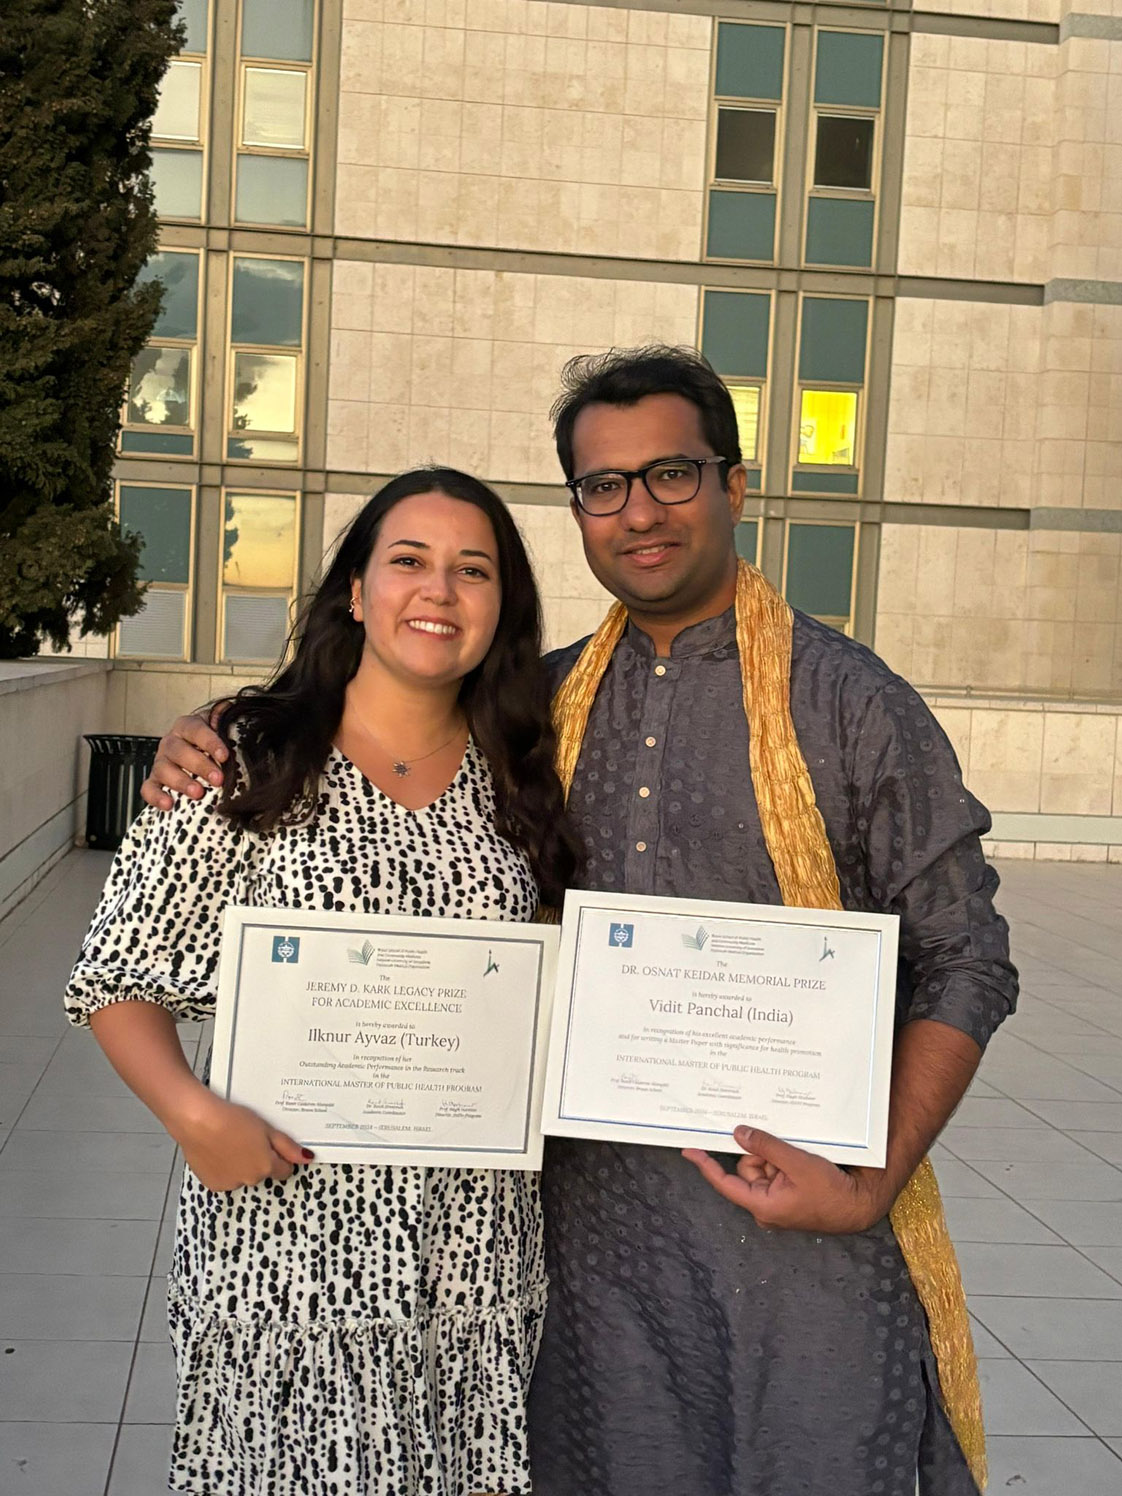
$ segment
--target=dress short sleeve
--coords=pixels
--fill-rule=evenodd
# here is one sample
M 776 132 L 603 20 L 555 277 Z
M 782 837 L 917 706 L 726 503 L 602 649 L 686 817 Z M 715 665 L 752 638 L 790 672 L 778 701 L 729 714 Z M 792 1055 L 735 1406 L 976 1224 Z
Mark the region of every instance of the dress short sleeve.
M 91 1012 L 118 1001 L 146 1001 L 166 1007 L 179 1019 L 204 1019 L 212 1014 L 215 1002 L 222 914 L 243 879 L 250 836 L 217 812 L 218 789 L 209 789 L 198 801 L 180 795 L 169 812 L 146 809 L 132 825 L 118 852 L 68 984 L 64 998 L 67 1017 L 75 1026 L 87 1026 Z

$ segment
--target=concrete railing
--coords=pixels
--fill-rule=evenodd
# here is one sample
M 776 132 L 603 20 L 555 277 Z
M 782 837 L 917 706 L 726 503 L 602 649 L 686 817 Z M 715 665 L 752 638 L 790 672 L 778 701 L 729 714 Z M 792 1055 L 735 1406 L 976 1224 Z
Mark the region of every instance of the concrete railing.
M 84 828 L 89 753 L 82 734 L 113 730 L 110 690 L 111 661 L 55 658 L 0 663 L 0 918 L 22 899 L 74 843 Z

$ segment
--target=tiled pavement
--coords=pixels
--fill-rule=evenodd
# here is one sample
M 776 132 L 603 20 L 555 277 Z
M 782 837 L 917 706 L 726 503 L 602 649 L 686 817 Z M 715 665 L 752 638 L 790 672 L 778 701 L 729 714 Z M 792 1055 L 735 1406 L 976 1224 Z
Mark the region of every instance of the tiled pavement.
M 937 1163 L 977 1325 L 990 1437 L 991 1496 L 1118 1496 L 1122 1486 L 1122 868 L 1099 865 L 1006 863 L 1001 906 L 1012 924 L 1024 989 L 1020 1012 L 994 1042 L 973 1088 L 937 1149 Z M 0 928 L 0 1496 L 156 1496 L 166 1490 L 164 1472 L 173 1404 L 171 1362 L 162 1310 L 175 1193 L 173 1148 L 152 1118 L 112 1075 L 89 1035 L 67 1030 L 60 1011 L 61 988 L 108 866 L 108 855 L 81 851 L 69 857 Z

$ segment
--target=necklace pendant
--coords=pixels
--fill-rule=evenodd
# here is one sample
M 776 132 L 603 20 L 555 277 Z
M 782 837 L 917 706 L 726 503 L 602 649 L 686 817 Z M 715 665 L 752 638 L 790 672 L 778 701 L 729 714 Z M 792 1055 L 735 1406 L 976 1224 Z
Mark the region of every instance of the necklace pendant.
M 398 760 L 393 763 L 393 772 L 399 777 L 404 777 L 408 776 L 410 772 L 410 768 L 407 762 Z

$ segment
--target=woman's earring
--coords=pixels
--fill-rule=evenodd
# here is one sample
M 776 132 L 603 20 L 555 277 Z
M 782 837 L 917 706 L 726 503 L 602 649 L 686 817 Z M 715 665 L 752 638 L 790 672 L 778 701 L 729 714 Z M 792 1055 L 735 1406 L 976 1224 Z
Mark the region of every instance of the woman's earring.
M 352 597 L 350 602 L 348 611 L 353 619 L 354 617 L 356 600 Z

